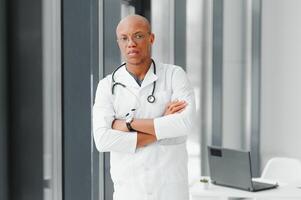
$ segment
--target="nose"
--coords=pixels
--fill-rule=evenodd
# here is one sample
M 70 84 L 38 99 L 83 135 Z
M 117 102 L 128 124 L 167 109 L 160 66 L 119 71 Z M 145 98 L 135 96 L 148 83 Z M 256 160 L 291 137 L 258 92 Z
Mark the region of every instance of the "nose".
M 136 44 L 135 40 L 131 37 L 128 38 L 128 44 L 127 42 L 128 47 L 136 46 Z

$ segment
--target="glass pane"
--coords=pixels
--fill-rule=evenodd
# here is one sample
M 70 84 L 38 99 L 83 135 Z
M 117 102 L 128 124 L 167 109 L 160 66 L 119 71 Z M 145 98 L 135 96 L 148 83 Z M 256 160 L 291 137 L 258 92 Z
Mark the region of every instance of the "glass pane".
M 200 26 L 202 23 L 202 17 L 203 13 L 200 11 L 202 7 L 202 1 L 196 0 L 187 0 L 187 40 L 187 54 L 187 59 L 186 71 L 191 82 L 194 88 L 195 95 L 196 99 L 197 119 L 197 126 L 194 132 L 190 133 L 188 138 L 187 145 L 189 157 L 188 165 L 189 175 L 189 181 L 191 185 L 200 177 L 201 173 L 201 157 L 200 153 L 201 147 L 200 148 L 201 123 L 200 114 L 201 116 L 200 104 L 201 106 L 200 98 L 201 98 L 200 94 L 201 78 L 201 67 L 202 62 L 201 58 L 202 52 L 202 30 Z
M 249 10 L 247 6 L 248 1 L 243 1 L 236 0 L 230 1 L 223 2 L 224 9 L 223 12 L 223 76 L 223 120 L 222 124 L 223 130 L 223 146 L 231 148 L 243 148 L 248 147 L 246 140 L 247 140 L 245 123 L 248 112 L 247 108 L 248 94 L 250 86 L 248 85 L 250 64 L 251 50 L 250 35 L 251 37 L 251 22 L 250 20 L 251 6 Z
M 62 131 L 62 107 L 61 96 L 62 92 L 61 75 L 61 18 L 60 13 L 61 7 L 61 0 L 56 0 L 50 1 L 44 0 L 43 3 L 43 46 L 43 125 L 44 129 L 43 142 L 43 157 L 44 195 L 44 200 L 54 200 L 52 199 L 61 200 L 62 198 Z

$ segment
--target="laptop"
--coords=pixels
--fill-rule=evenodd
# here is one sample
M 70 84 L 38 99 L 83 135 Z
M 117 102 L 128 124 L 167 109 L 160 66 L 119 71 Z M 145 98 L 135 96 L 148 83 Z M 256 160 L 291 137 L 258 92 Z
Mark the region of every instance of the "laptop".
M 254 181 L 252 179 L 251 162 L 250 151 L 245 151 L 230 149 L 219 147 L 212 146 L 208 146 L 209 164 L 211 182 L 214 184 L 219 185 L 250 191 L 254 192 L 259 191 L 270 189 L 278 187 L 278 184 L 262 183 L 264 182 Z

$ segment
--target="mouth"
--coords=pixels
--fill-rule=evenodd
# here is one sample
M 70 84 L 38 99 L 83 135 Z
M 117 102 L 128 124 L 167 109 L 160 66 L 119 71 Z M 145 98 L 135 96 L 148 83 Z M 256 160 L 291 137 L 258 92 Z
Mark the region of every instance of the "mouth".
M 130 50 L 130 52 L 129 50 L 127 54 L 130 56 L 135 56 L 139 54 L 139 51 L 137 50 Z

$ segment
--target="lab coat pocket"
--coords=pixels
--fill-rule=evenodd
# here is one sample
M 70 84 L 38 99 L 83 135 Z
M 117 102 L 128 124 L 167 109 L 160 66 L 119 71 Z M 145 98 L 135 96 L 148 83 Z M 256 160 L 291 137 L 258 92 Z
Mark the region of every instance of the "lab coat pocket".
M 164 168 L 163 168 L 165 176 L 165 182 L 167 183 L 171 183 L 186 182 L 188 178 L 188 171 L 187 167 L 188 159 L 186 145 L 186 143 L 180 143 L 182 144 L 172 145 L 161 145 L 162 153 L 162 157 L 164 154 L 165 160 L 164 158 L 165 161 Z
M 180 200 L 188 200 L 189 198 L 189 191 L 187 182 L 179 182 L 177 183 L 168 183 L 162 186 L 162 187 L 159 193 L 160 193 L 160 197 L 159 200 Z

